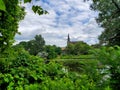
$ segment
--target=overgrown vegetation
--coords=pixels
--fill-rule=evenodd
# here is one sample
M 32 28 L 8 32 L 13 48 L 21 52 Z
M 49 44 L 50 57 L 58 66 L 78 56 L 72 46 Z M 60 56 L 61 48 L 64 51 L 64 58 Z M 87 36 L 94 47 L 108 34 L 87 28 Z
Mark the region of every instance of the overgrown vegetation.
M 8 56 L 6 58 L 6 55 L 1 58 L 0 66 L 0 88 L 3 90 L 24 90 L 44 90 L 44 89 L 49 90 L 49 89 L 56 90 L 56 89 L 61 90 L 61 89 L 70 90 L 75 90 L 94 89 L 96 85 L 94 81 L 91 82 L 91 79 L 89 79 L 88 75 L 84 74 L 78 75 L 77 73 L 73 72 L 68 72 L 66 68 L 60 64 L 58 63 L 52 62 L 48 62 L 50 63 L 45 64 L 44 60 L 36 56 L 32 56 L 22 48 L 13 48 L 15 49 L 11 49 L 10 53 L 7 53 Z M 58 88 L 59 86 L 59 89 Z
M 103 44 L 101 45 L 105 44 L 111 46 L 112 44 L 112 46 L 116 45 L 120 45 L 120 40 L 119 42 L 120 38 L 120 22 L 119 24 L 120 18 L 119 19 L 120 13 L 120 0 L 92 0 L 93 2 L 93 4 L 91 6 L 92 9 L 96 11 L 98 11 L 98 16 L 96 20 L 99 25 L 104 28 L 104 30 L 100 36 L 99 35 L 100 44 Z
M 63 90 L 115 90 L 119 90 L 120 86 L 120 51 L 120 47 L 118 46 L 109 47 L 105 46 L 100 47 L 100 45 L 95 45 L 95 48 L 90 46 L 83 42 L 78 43 L 73 45 L 73 44 L 69 45 L 66 49 L 67 53 L 61 54 L 62 53 L 60 48 L 53 45 L 54 46 L 47 45 L 46 47 L 44 40 L 41 35 L 36 35 L 35 39 L 31 40 L 27 42 L 22 42 L 18 45 L 14 46 L 12 44 L 14 41 L 14 37 L 17 32 L 18 34 L 18 25 L 19 21 L 23 19 L 25 14 L 24 9 L 17 4 L 19 4 L 19 0 L 0 0 L 0 90 Z M 104 40 L 107 45 L 119 45 L 119 40 L 118 42 L 119 36 L 119 22 L 118 24 L 119 16 L 119 0 L 113 0 L 109 1 L 109 0 L 105 1 L 103 0 L 97 1 L 99 0 L 93 0 L 93 2 L 92 9 L 100 11 L 99 18 L 98 16 L 98 21 L 105 29 L 105 30 L 100 37 L 100 40 Z M 37 6 L 33 6 L 33 8 L 32 8 L 34 12 L 39 14 L 40 15 L 46 13 L 48 13 L 42 9 L 43 8 Z M 47 62 L 43 59 L 52 59 L 56 57 L 59 56 L 59 58 L 50 61 L 46 63 Z M 25 4 L 26 2 L 30 2 L 33 0 L 24 0 Z M 112 19 L 111 16 L 113 16 L 114 10 L 116 13 Z M 107 31 L 109 30 L 107 38 L 106 35 Z M 113 35 L 112 39 L 108 36 L 110 36 Z M 110 41 L 107 44 L 106 41 Z M 107 7 L 110 7 L 109 10 Z M 107 10 L 108 12 L 105 11 Z
M 92 59 L 88 58 L 88 56 L 87 55 L 84 55 L 84 60 L 83 58 L 81 59 L 80 57 L 75 59 L 74 57 L 70 56 L 70 58 L 66 56 L 63 59 L 63 56 L 60 60 L 60 58 L 57 60 L 56 61 L 61 63 L 65 66 L 67 67 L 68 71 L 73 72 L 79 73 L 81 75 L 86 74 L 89 78 L 95 82 L 97 89 L 98 90 L 119 90 L 120 86 L 119 84 L 120 82 L 120 67 L 119 69 L 120 65 L 120 58 L 119 60 L 120 56 L 120 48 L 119 46 L 116 46 L 112 47 L 102 47 L 98 49 L 93 50 Z M 86 56 L 86 59 L 85 57 Z
M 26 42 L 27 41 L 23 41 L 16 45 L 13 46 L 16 47 L 22 47 L 26 50 L 32 55 L 36 56 L 36 55 L 41 57 L 45 59 L 51 59 L 56 58 L 59 54 L 60 56 L 62 52 L 60 47 L 58 47 L 55 45 L 45 45 L 45 41 L 43 37 L 40 35 L 36 35 L 33 40 L 30 40 Z
M 106 47 L 101 48 L 101 50 L 99 49 L 95 51 L 94 52 L 96 59 L 99 60 L 102 65 L 104 65 L 103 71 L 104 70 L 106 70 L 105 74 L 109 76 L 110 78 L 110 85 L 113 90 L 118 90 L 120 87 L 119 82 L 120 84 L 120 62 L 119 64 L 120 60 L 120 47 L 119 46 L 116 46 L 112 47 L 108 47 L 110 48 Z
M 32 55 L 36 55 L 40 52 L 42 52 L 44 50 L 45 42 L 44 38 L 40 35 L 36 35 L 33 40 L 29 40 L 28 42 L 23 41 L 21 42 L 17 45 L 14 46 L 21 46 L 26 50 Z
M 66 52 L 66 54 L 71 55 L 77 55 L 84 54 L 82 55 L 89 54 L 89 51 L 91 47 L 86 43 L 82 41 L 80 41 L 78 42 L 73 44 L 73 43 L 68 44 L 65 50 Z

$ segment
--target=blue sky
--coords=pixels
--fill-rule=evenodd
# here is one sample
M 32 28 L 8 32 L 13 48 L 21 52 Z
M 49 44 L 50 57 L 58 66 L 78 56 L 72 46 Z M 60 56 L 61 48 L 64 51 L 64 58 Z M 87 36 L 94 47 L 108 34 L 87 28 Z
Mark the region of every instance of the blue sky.
M 16 35 L 16 42 L 25 41 L 27 41 L 33 39 L 35 35 L 40 34 L 43 36 L 46 42 L 46 44 L 55 45 L 63 47 L 66 46 L 66 41 L 68 33 L 70 34 L 70 37 L 72 41 L 83 41 L 89 44 L 94 44 L 98 42 L 97 38 L 101 33 L 101 32 L 103 29 L 98 26 L 95 20 L 95 17 L 97 17 L 97 12 L 92 11 L 89 7 L 92 2 L 83 2 L 83 0 L 39 0 L 41 1 L 33 2 L 32 3 L 32 4 L 39 5 L 41 6 L 49 12 L 49 14 L 40 16 L 36 14 L 35 15 L 31 9 L 30 10 L 31 4 L 25 4 L 27 15 L 26 13 L 25 19 L 20 22 L 19 27 L 19 31 L 20 31 L 22 35 Z

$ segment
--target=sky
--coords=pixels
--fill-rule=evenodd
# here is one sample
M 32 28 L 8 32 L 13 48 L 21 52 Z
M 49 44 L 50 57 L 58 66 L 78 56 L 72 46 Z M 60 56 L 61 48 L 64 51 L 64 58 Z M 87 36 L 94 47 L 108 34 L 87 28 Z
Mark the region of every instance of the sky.
M 69 33 L 71 41 L 83 41 L 91 45 L 92 44 L 98 43 L 98 37 L 101 33 L 103 30 L 103 28 L 99 27 L 95 20 L 95 19 L 97 16 L 97 12 L 90 10 L 90 4 L 93 2 L 83 2 L 83 0 L 39 0 L 41 1 L 34 2 L 34 1 L 30 4 L 24 4 L 24 5 L 26 8 L 26 15 L 24 19 L 25 20 L 20 21 L 19 26 L 19 32 L 21 32 L 21 35 L 15 35 L 16 43 L 23 41 L 26 41 L 34 39 L 35 35 L 37 35 L 41 34 L 45 41 L 47 45 L 56 45 L 61 47 L 65 47 L 67 43 L 67 37 Z M 33 13 L 32 9 L 31 11 L 31 6 L 34 5 L 40 5 L 41 7 L 49 12 L 49 14 L 39 16 L 38 14 Z

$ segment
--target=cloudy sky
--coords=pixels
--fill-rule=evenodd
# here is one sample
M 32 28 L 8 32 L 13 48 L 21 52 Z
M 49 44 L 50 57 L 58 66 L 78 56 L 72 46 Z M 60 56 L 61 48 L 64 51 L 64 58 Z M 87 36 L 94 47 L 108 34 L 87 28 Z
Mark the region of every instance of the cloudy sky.
M 41 6 L 49 12 L 49 14 L 40 16 L 36 14 L 35 15 L 31 9 L 30 10 L 31 4 L 29 4 L 23 5 L 26 7 L 26 11 L 27 13 L 24 20 L 21 21 L 19 25 L 19 31 L 20 31 L 22 35 L 16 35 L 16 42 L 25 41 L 27 41 L 33 39 L 35 35 L 40 34 L 45 38 L 46 44 L 55 45 L 63 47 L 66 46 L 66 43 L 68 32 L 72 41 L 83 41 L 89 44 L 94 44 L 98 42 L 97 38 L 101 33 L 101 32 L 103 29 L 98 26 L 95 20 L 95 17 L 97 17 L 97 12 L 92 11 L 89 7 L 91 3 L 92 2 L 83 2 L 83 0 L 39 0 L 41 1 L 33 2 L 32 3 L 32 4 L 39 5 Z

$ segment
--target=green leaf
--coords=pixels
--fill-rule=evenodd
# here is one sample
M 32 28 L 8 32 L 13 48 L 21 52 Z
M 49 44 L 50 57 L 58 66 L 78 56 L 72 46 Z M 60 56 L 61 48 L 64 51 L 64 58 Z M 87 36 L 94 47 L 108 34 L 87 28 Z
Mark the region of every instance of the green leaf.
M 33 9 L 34 13 L 38 13 L 40 15 L 44 14 L 48 14 L 49 13 L 45 10 L 43 10 L 43 8 L 39 6 L 32 6 L 32 11 Z
M 6 77 L 4 78 L 5 82 L 9 82 L 9 79 Z
M 0 1 L 0 10 L 5 11 L 6 11 L 6 8 L 4 2 L 1 0 Z
M 27 3 L 33 1 L 31 0 L 24 0 L 24 3 Z
M 38 9 L 38 14 L 41 15 L 43 14 L 43 11 L 39 10 Z
M 32 10 L 34 11 L 35 14 L 37 12 L 38 8 L 37 6 L 32 6 Z

